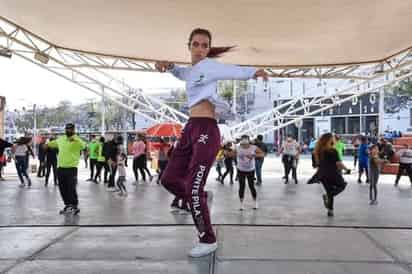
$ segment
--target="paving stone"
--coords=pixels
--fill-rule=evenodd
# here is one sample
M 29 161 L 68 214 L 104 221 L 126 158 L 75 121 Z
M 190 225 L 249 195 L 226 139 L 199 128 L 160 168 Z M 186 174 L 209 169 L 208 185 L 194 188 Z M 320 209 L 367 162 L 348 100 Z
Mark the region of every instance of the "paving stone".
M 412 263 L 412 230 L 392 230 L 374 229 L 365 231 L 376 241 L 402 262 Z
M 219 259 L 274 259 L 281 260 L 285 259 L 306 260 L 332 260 L 355 261 L 382 261 L 389 262 L 393 261 L 391 257 L 378 248 L 362 233 L 353 229 L 325 228 L 302 228 L 280 227 L 230 227 L 219 227 L 218 234 L 220 247 L 217 254 Z
M 0 259 L 19 259 L 24 258 L 31 255 L 43 247 L 51 243 L 55 240 L 69 232 L 74 230 L 73 228 L 67 227 L 36 227 L 26 228 L 20 227 L 18 228 L 0 228 Z
M 12 269 L 8 274 L 22 274 L 31 273 L 54 274 L 58 273 L 61 274 L 84 273 L 91 274 L 133 274 L 137 273 L 154 274 L 168 273 L 173 274 L 177 273 L 182 274 L 209 274 L 209 263 L 202 261 L 202 262 L 172 261 L 152 262 L 130 261 L 112 261 L 108 260 L 102 261 L 78 261 L 66 260 L 62 261 L 58 260 L 37 260 L 33 261 L 25 262 Z
M 57 243 L 38 255 L 38 258 L 45 259 L 98 260 L 133 260 L 137 259 L 160 260 L 188 260 L 187 254 L 195 242 L 196 234 L 194 228 L 190 227 L 98 227 L 96 228 L 81 228 L 62 241 Z M 206 257 L 198 260 L 207 260 L 210 258 Z
M 378 274 L 408 274 L 409 272 L 399 265 L 391 264 L 361 263 L 335 263 L 313 262 L 290 262 L 268 261 L 226 261 L 222 262 L 218 262 L 215 269 L 215 274 L 365 274 L 369 273 Z

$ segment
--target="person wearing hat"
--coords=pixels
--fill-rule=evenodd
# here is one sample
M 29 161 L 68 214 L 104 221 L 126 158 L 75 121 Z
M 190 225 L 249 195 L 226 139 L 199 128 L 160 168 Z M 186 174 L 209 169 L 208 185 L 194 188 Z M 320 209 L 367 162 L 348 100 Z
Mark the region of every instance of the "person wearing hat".
M 85 147 L 85 143 L 81 140 L 79 136 L 75 134 L 75 126 L 72 122 L 65 125 L 65 135 L 61 136 L 55 140 L 49 142 L 47 147 L 56 148 L 59 150 L 57 162 L 57 172 L 60 192 L 65 206 L 60 212 L 60 214 L 77 214 L 81 211 L 78 207 L 78 197 L 76 188 L 77 180 L 77 168 L 79 163 L 81 152 Z

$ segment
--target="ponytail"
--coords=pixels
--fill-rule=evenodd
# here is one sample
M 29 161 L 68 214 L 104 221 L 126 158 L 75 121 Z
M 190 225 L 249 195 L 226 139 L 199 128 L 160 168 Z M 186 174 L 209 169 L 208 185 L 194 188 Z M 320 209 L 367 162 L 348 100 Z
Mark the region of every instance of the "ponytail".
M 230 51 L 236 47 L 234 46 L 229 46 L 227 47 L 211 47 L 209 52 L 207 56 L 207 57 L 212 58 L 217 58 L 222 56 L 222 54 L 223 54 Z

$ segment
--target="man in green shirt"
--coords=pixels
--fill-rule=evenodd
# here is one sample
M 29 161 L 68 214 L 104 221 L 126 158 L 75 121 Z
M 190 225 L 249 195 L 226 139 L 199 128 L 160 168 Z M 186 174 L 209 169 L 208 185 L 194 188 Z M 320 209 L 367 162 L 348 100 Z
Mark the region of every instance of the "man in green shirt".
M 97 140 L 96 140 L 93 135 L 93 138 L 89 144 L 88 147 L 89 156 L 90 170 L 90 178 L 86 180 L 89 181 L 94 181 L 94 171 L 97 164 L 97 160 L 98 156 L 97 154 L 98 144 Z
M 343 142 L 342 142 L 340 137 L 339 135 L 335 135 L 336 145 L 335 143 L 335 148 L 338 154 L 339 160 L 342 161 L 343 161 L 343 158 L 345 146 Z
M 60 214 L 66 214 L 70 213 L 74 214 L 78 214 L 80 211 L 78 207 L 78 199 L 76 187 L 77 181 L 77 168 L 79 163 L 81 152 L 86 146 L 79 136 L 75 135 L 75 125 L 69 122 L 65 127 L 65 135 L 61 136 L 55 140 L 48 143 L 48 146 L 52 148 L 58 148 L 59 152 L 58 155 L 57 172 L 60 192 L 65 205 L 64 209 L 60 211 Z
M 103 145 L 105 141 L 105 139 L 102 135 L 99 140 L 95 143 L 97 143 L 97 154 L 96 173 L 93 182 L 97 184 L 98 183 L 97 179 L 99 178 L 99 181 L 101 181 L 101 173 L 102 169 L 105 165 L 106 160 L 103 154 Z

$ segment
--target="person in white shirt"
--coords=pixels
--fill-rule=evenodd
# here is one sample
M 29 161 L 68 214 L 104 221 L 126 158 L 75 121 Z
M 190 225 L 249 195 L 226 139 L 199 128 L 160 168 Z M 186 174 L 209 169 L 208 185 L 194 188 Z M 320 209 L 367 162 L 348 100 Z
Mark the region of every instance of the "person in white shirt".
M 300 148 L 298 143 L 291 137 L 293 136 L 288 136 L 287 140 L 282 145 L 281 149 L 279 153 L 282 154 L 282 163 L 284 164 L 285 174 L 284 178 L 285 180 L 285 184 L 288 184 L 289 180 L 289 174 L 292 169 L 292 176 L 295 182 L 295 184 L 298 184 L 296 169 L 297 171 L 297 165 L 299 157 Z
M 126 173 L 127 161 L 127 157 L 125 153 L 120 149 L 118 149 L 117 162 L 118 175 L 117 184 L 119 191 L 120 189 L 119 196 L 127 196 L 127 190 L 124 183 L 126 182 Z
M 398 153 L 400 157 L 400 162 L 398 172 L 395 180 L 395 184 L 393 185 L 397 186 L 402 175 L 403 175 L 405 171 L 410 180 L 411 186 L 412 184 L 412 150 L 407 146 L 409 145 L 404 145 L 404 148 L 400 150 L 399 151 Z
M 216 237 L 211 224 L 207 200 L 211 200 L 212 193 L 203 191 L 209 171 L 214 162 L 220 146 L 220 133 L 217 125 L 216 116 L 229 109 L 229 105 L 217 95 L 217 80 L 246 80 L 259 77 L 267 79 L 268 74 L 262 69 L 223 64 L 211 59 L 219 57 L 234 47 L 212 47 L 212 35 L 207 29 L 194 29 L 189 36 L 188 46 L 191 56 L 191 66 L 181 67 L 167 61 L 157 62 L 155 66 L 159 72 L 170 72 L 177 78 L 186 82 L 186 88 L 190 115 L 190 119 L 185 126 L 180 140 L 172 154 L 161 181 L 165 188 L 178 197 L 185 197 L 189 201 L 195 225 L 198 231 L 199 243 L 188 253 L 192 257 L 198 257 L 208 255 L 217 249 Z
M 31 180 L 27 172 L 28 166 L 28 158 L 30 154 L 34 159 L 34 154 L 30 145 L 31 141 L 31 138 L 20 137 L 17 141 L 13 148 L 13 154 L 15 162 L 17 173 L 21 183 L 19 187 L 23 187 L 25 186 L 24 177 L 26 178 L 29 188 L 31 185 Z
M 237 164 L 237 170 L 239 178 L 239 188 L 240 210 L 242 211 L 244 210 L 244 206 L 245 182 L 247 178 L 249 188 L 254 201 L 254 205 L 253 209 L 258 209 L 257 195 L 254 182 L 255 164 L 255 157 L 261 157 L 265 154 L 256 146 L 250 144 L 249 136 L 243 135 L 241 138 L 239 146 L 236 150 Z

